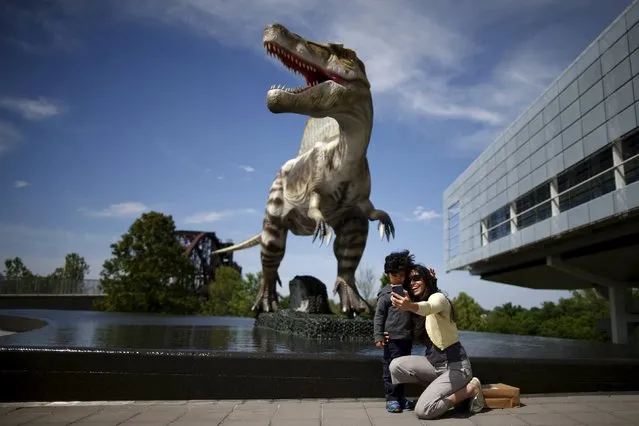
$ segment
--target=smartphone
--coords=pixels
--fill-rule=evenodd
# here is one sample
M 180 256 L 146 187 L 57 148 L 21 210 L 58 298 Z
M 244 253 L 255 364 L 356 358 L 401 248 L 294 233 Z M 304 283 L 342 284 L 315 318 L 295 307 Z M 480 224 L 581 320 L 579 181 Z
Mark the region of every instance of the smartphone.
M 393 285 L 392 288 L 392 292 L 398 294 L 396 295 L 404 296 L 404 289 L 402 285 Z

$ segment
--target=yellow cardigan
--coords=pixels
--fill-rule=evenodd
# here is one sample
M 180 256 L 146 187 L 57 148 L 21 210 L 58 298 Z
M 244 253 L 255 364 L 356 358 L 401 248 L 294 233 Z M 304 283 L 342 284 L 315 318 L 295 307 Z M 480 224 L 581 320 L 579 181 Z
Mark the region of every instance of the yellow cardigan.
M 451 306 L 446 297 L 442 293 L 438 292 L 429 296 L 428 300 L 417 302 L 418 308 L 417 314 L 425 317 L 425 327 L 429 337 L 435 346 L 441 350 L 443 350 L 449 346 L 459 341 L 458 331 L 455 323 L 451 321 Z

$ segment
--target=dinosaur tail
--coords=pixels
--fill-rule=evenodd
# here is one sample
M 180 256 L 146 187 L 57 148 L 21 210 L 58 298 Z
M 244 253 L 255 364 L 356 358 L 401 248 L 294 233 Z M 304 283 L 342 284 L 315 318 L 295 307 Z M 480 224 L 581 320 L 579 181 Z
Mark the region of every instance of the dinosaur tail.
M 261 240 L 261 232 L 246 241 L 237 244 L 214 251 L 211 253 L 215 254 L 246 249 L 254 246 L 260 244 Z
M 217 250 L 212 252 L 214 254 L 227 252 L 241 250 L 252 247 L 261 243 L 261 231 L 260 233 L 245 241 L 222 249 Z M 282 286 L 282 282 L 278 272 L 276 279 L 280 287 Z

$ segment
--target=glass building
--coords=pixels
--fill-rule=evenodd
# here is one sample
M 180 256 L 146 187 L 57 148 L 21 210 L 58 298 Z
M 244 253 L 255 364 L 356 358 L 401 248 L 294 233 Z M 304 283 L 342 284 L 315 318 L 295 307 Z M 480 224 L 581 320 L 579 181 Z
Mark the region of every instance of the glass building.
M 625 342 L 628 338 L 627 330 L 639 319 L 629 301 L 629 288 L 639 286 L 639 2 L 635 0 L 587 47 L 520 117 L 516 119 L 444 192 L 444 239 L 446 271 L 465 270 L 486 280 L 539 289 L 578 289 L 595 287 L 611 301 L 612 333 L 614 342 Z

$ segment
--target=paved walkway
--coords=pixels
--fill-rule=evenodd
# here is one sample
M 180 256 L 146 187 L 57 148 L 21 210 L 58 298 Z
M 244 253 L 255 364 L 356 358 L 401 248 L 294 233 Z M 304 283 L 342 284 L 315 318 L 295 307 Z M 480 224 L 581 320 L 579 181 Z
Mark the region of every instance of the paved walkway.
M 218 425 L 251 426 L 337 426 L 365 425 L 384 426 L 436 425 L 461 426 L 481 425 L 494 426 L 523 425 L 639 425 L 639 394 L 594 395 L 584 394 L 573 396 L 521 397 L 522 406 L 514 409 L 487 410 L 470 418 L 466 413 L 452 411 L 444 418 L 433 421 L 419 421 L 412 411 L 396 414 L 386 413 L 382 399 L 319 400 L 229 401 L 152 401 L 28 403 L 0 404 L 0 425 L 98 425 L 102 426 L 115 425 L 131 426 L 135 425 L 210 426 Z

